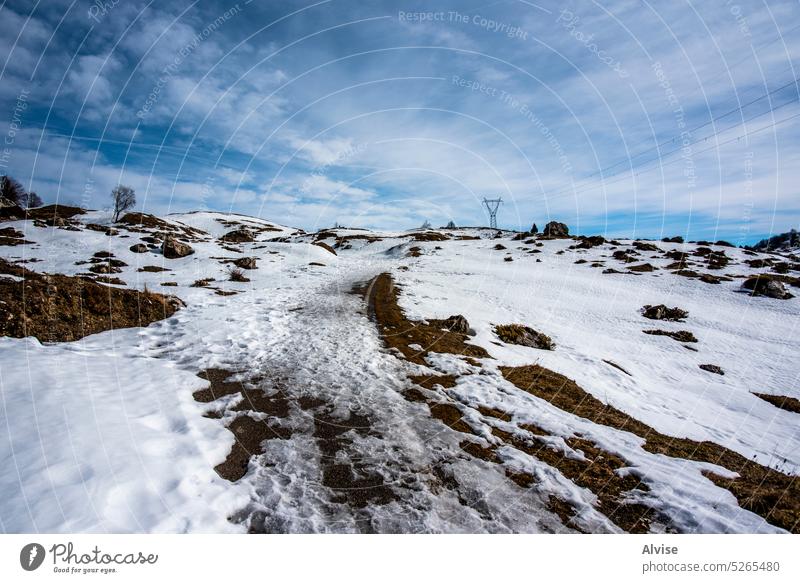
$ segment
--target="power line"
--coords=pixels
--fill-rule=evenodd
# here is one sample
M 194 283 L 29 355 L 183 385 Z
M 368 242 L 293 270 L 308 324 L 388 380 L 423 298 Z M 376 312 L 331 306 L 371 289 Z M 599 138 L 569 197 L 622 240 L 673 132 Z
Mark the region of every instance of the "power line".
M 692 133 L 743 109 L 774 94 L 775 93 L 792 85 L 796 85 L 799 80 L 795 79 L 794 80 L 742 105 L 693 128 L 686 130 L 686 133 Z M 677 137 L 673 137 L 634 155 L 625 160 L 622 160 L 613 165 L 589 175 L 583 178 L 582 180 L 590 178 L 600 173 L 615 167 L 628 161 L 639 157 L 644 154 L 648 153 L 659 148 L 664 145 L 674 142 Z

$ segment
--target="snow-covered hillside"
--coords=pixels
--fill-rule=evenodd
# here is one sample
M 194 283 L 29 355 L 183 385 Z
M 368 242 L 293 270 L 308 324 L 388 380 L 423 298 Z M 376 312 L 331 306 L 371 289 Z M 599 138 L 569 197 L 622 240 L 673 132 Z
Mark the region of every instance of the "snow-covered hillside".
M 9 437 L 1 442 L 0 528 L 7 532 L 229 532 L 538 532 L 589 531 L 770 532 L 799 529 L 796 485 L 769 511 L 745 500 L 766 498 L 752 483 L 784 484 L 800 472 L 800 452 L 798 362 L 797 258 L 762 254 L 721 245 L 546 238 L 470 229 L 383 233 L 341 229 L 310 233 L 255 218 L 201 211 L 112 225 L 102 213 L 79 214 L 66 220 L 5 222 L 0 257 L 36 272 L 100 278 L 105 285 L 168 293 L 180 297 L 187 306 L 148 327 L 110 330 L 75 341 L 43 345 L 34 338 L 0 338 L 0 424 Z M 544 385 L 516 381 L 534 365 L 575 394 L 587 394 L 580 404 L 543 396 Z M 515 323 L 551 338 L 553 351 L 515 344 L 495 327 Z M 689 312 L 679 321 L 644 318 L 642 308 L 662 304 Z M 774 283 L 767 296 L 741 289 L 747 276 L 765 273 Z M 191 247 L 191 254 L 171 259 L 161 252 L 165 234 Z M 384 318 L 374 302 L 397 302 L 404 315 L 393 321 Z M 395 286 L 388 294 L 363 289 L 380 275 Z M 438 321 L 463 315 L 466 335 Z M 420 344 L 439 328 L 443 338 Z M 643 515 L 631 521 L 631 508 Z

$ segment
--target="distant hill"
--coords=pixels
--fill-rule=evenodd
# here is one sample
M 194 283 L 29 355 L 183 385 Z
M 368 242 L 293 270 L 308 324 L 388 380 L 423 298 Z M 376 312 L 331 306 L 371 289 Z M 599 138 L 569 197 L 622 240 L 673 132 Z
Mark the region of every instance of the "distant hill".
M 754 251 L 767 252 L 767 251 L 778 252 L 787 252 L 800 249 L 800 234 L 795 228 L 787 232 L 760 241 L 756 244 L 748 248 Z

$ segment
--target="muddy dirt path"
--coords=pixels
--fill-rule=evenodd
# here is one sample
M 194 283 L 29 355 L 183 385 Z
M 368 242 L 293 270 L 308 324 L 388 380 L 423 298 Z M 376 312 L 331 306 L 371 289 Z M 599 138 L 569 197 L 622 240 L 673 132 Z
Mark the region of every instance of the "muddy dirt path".
M 200 376 L 210 381 L 210 387 L 194 396 L 207 405 L 206 415 L 226 424 L 237 439 L 229 457 L 215 468 L 222 477 L 248 489 L 250 502 L 229 517 L 254 532 L 491 532 L 565 530 L 556 516 L 546 509 L 546 500 L 509 482 L 498 469 L 470 458 L 461 448 L 459 433 L 432 417 L 428 407 L 403 397 L 411 385 L 408 376 L 421 368 L 398 357 L 385 346 L 361 296 L 351 290 L 387 268 L 387 264 L 370 262 L 345 269 L 316 283 L 286 290 L 285 295 L 225 299 L 237 306 L 216 335 L 202 339 L 191 338 L 190 329 L 170 341 L 169 357 L 183 362 L 202 345 L 210 356 L 200 361 Z M 178 315 L 190 319 L 215 317 L 211 305 Z

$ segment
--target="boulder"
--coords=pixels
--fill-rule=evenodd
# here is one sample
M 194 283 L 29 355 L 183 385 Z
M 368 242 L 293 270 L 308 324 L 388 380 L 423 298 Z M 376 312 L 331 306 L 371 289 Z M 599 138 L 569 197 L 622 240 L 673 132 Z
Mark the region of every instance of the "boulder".
M 583 237 L 580 243 L 575 246 L 576 249 L 588 249 L 607 243 L 603 236 L 589 236 L 587 237 Z
M 674 243 L 682 244 L 684 241 L 683 237 L 679 236 L 675 236 L 673 237 L 666 237 L 662 239 L 663 242 Z
M 750 291 L 752 296 L 762 296 L 779 299 L 789 299 L 793 297 L 786 289 L 782 282 L 766 275 L 759 275 L 749 278 L 742 283 L 742 288 Z
M 640 241 L 634 241 L 633 245 L 636 249 L 640 251 L 653 252 L 661 252 L 661 249 L 652 243 Z
M 550 337 L 529 327 L 518 324 L 495 325 L 495 332 L 500 340 L 507 343 L 520 345 L 545 350 L 553 350 L 555 346 Z
M 237 267 L 248 270 L 257 269 L 256 263 L 257 259 L 256 257 L 245 257 L 237 259 L 232 263 Z
M 241 227 L 223 235 L 220 239 L 221 241 L 231 243 L 238 243 L 253 242 L 255 241 L 255 237 L 251 231 L 243 227 Z
M 194 253 L 194 249 L 186 243 L 183 243 L 172 237 L 168 237 L 162 244 L 162 252 L 165 258 L 169 258 L 169 259 L 185 257 Z
M 550 221 L 552 222 L 547 223 L 543 231 L 543 235 L 547 237 L 558 238 L 565 238 L 569 236 L 569 230 L 566 224 L 554 221 Z
M 148 248 L 145 244 L 141 243 L 137 244 L 133 245 L 128 249 L 132 252 L 137 253 L 144 253 L 148 252 Z
M 453 315 L 443 320 L 439 319 L 429 320 L 429 325 L 440 328 L 445 328 L 453 332 L 465 334 L 468 334 L 470 330 L 468 321 L 463 315 Z

